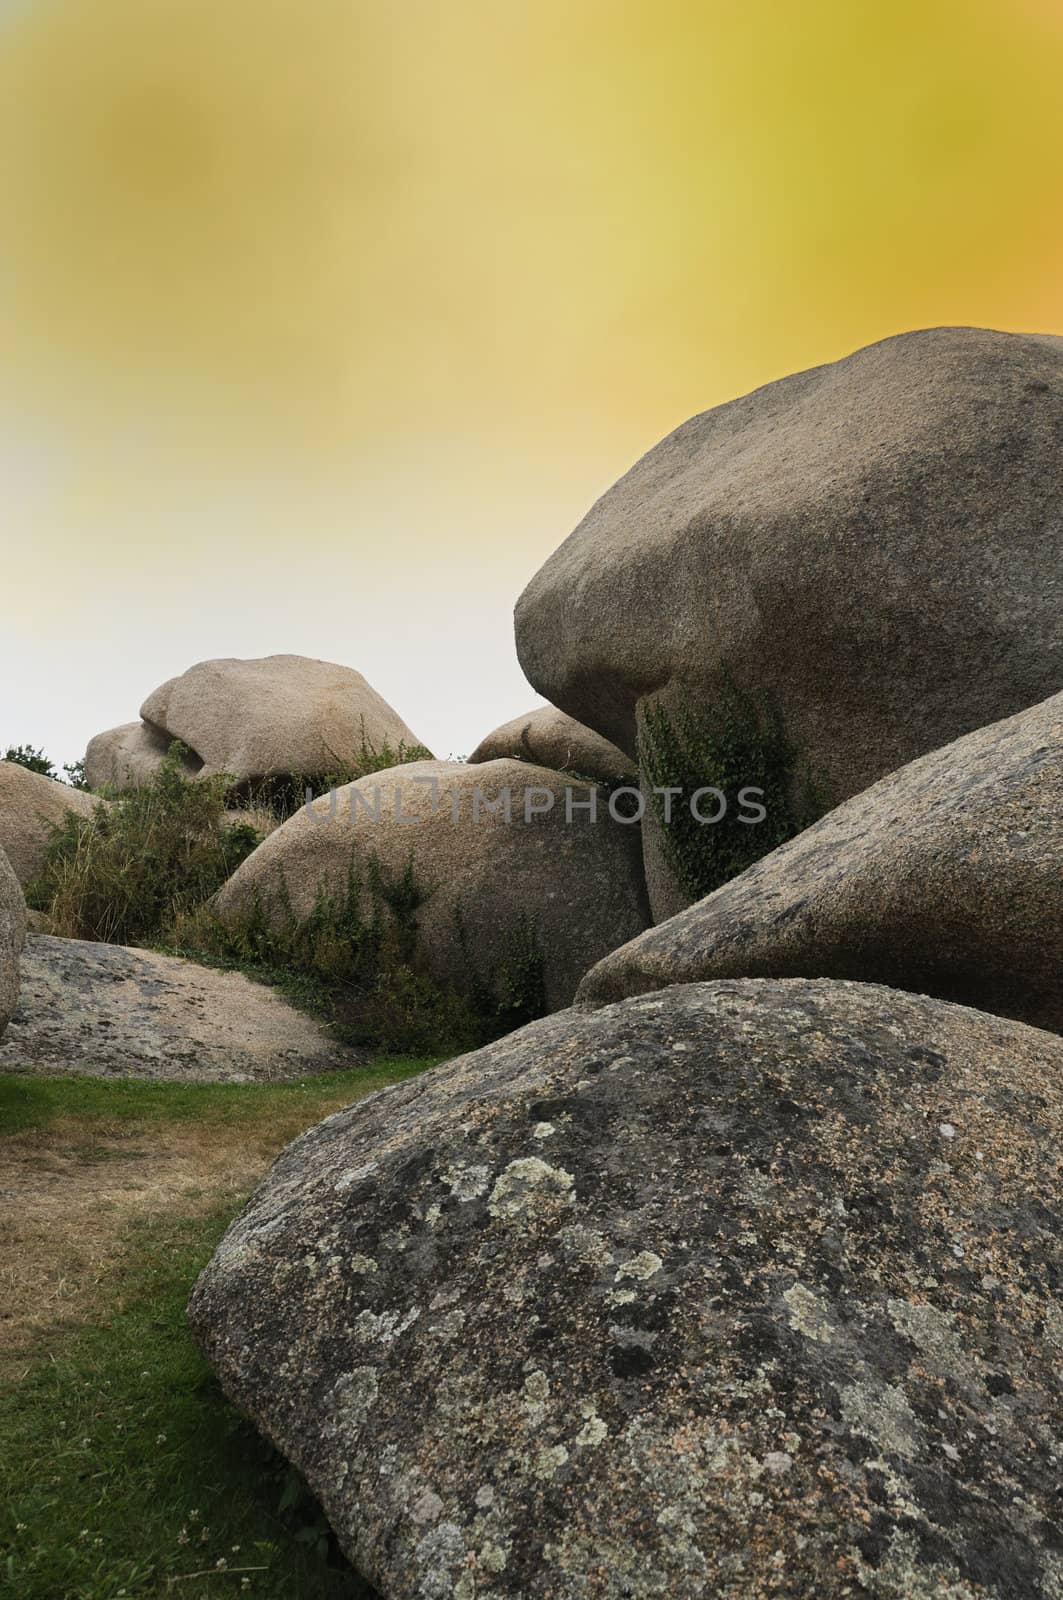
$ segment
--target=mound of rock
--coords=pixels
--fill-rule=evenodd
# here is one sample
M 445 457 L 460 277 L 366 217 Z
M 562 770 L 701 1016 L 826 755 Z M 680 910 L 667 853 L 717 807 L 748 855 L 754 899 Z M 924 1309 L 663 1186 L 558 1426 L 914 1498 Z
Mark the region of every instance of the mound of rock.
M 1063 1033 L 1063 693 L 915 761 L 854 798 L 702 901 L 612 953 L 584 979 L 578 999 L 599 1004 L 669 984 L 736 976 L 833 976 L 876 981 L 957 1001 Z
M 61 827 L 70 813 L 82 818 L 90 816 L 98 801 L 95 797 L 25 768 L 15 762 L 0 762 L 0 844 L 22 887 L 26 887 L 39 872 L 55 831 Z
M 826 810 L 923 753 L 1063 689 L 1063 523 L 1058 510 L 1063 463 L 1063 338 L 940 327 L 885 340 L 834 364 L 791 376 L 689 420 L 649 452 L 599 502 L 529 584 L 516 607 L 516 648 L 527 677 L 540 694 L 626 750 L 647 739 L 655 748 L 653 784 L 685 780 L 707 748 L 742 782 L 755 782 L 760 725 L 742 707 L 781 718 L 795 782 L 809 773 Z M 695 898 L 658 840 L 660 820 L 644 829 L 651 900 L 658 920 Z
M 202 662 L 156 689 L 141 706 L 141 719 L 171 740 L 180 739 L 202 763 L 202 776 L 228 772 L 241 781 L 291 775 L 321 776 L 357 762 L 364 750 L 418 746 L 417 737 L 360 673 L 347 667 L 293 655 L 276 655 L 254 660 L 221 659 Z
M 190 961 L 115 945 L 29 934 L 23 954 L 21 996 L 0 1046 L 0 1070 L 190 1081 L 237 1082 L 299 1078 L 357 1064 L 357 1054 L 338 1045 L 314 1019 L 294 1009 L 275 992 L 239 974 L 201 967 Z
M 1013 1600 L 1054 1595 L 1059 1589 L 1060 1316 L 1058 1283 L 1063 1105 L 1063 1040 L 942 1002 L 844 982 L 790 980 L 687 985 L 590 1013 L 569 1010 L 332 1116 L 290 1146 L 221 1243 L 190 1301 L 193 1332 L 229 1394 L 309 1480 L 351 1561 L 390 1599 L 552 1596 L 552 1600 L 799 1596 Z
M 138 787 L 146 782 L 158 771 L 173 741 L 163 733 L 141 722 L 131 722 L 96 735 L 90 741 L 84 758 L 85 780 L 90 790 L 97 791 L 106 789 L 121 792 Z M 186 776 L 193 777 L 202 769 L 198 760 L 188 757 L 181 763 Z
M 605 794 L 551 771 L 508 759 L 472 766 L 458 762 L 419 761 L 365 777 L 303 808 L 256 848 L 214 899 L 214 908 L 223 922 L 234 927 L 261 911 L 275 928 L 308 918 L 321 897 L 343 901 L 355 869 L 362 913 L 389 915 L 387 906 L 368 904 L 370 875 L 376 869 L 391 886 L 400 882 L 409 865 L 420 896 L 412 963 L 425 976 L 470 995 L 491 986 L 497 993 L 513 981 L 513 964 L 538 963 L 547 1009 L 569 1004 L 581 975 L 607 952 L 648 925 L 637 828 L 611 818 Z
M 637 768 L 636 762 L 607 740 L 552 706 L 536 709 L 501 726 L 486 736 L 468 758 L 471 764 L 503 758 L 517 758 L 557 771 L 576 774 L 603 784 L 614 784 L 631 779 Z
M 2 1035 L 16 1005 L 19 992 L 20 957 L 26 936 L 27 916 L 25 901 L 20 884 L 2 848 L 0 848 L 0 1035 Z

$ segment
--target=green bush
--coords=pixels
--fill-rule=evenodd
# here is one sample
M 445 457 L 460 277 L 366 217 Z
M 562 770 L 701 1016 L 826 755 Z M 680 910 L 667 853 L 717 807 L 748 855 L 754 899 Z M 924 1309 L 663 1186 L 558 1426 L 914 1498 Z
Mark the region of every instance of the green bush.
M 69 817 L 53 841 L 41 872 L 26 893 L 30 905 L 48 913 L 55 932 L 63 936 L 128 944 L 164 941 L 175 917 L 208 899 L 260 842 L 260 833 L 248 823 L 230 821 L 225 814 L 229 777 L 190 781 L 181 774 L 182 747 L 176 743 L 149 782 L 96 806 L 88 818 Z
M 8 746 L 3 757 L 4 761 L 19 765 L 34 773 L 55 779 L 56 775 L 53 763 L 42 750 L 28 745 Z
M 533 930 L 522 925 L 504 941 L 493 973 L 478 972 L 468 957 L 460 985 L 438 985 L 412 968 L 418 913 L 432 890 L 417 882 L 411 861 L 400 871 L 388 873 L 373 856 L 360 865 L 353 852 L 343 891 L 331 893 L 322 886 L 309 917 L 297 918 L 284 891 L 267 918 L 260 903 L 237 925 L 222 925 L 207 903 L 263 838 L 261 828 L 225 813 L 233 795 L 230 777 L 188 778 L 182 768 L 183 748 L 175 742 L 157 772 L 141 786 L 99 803 L 88 818 L 69 817 L 54 839 L 40 874 L 26 893 L 30 904 L 48 914 L 52 930 L 61 936 L 149 946 L 198 961 L 234 968 L 281 989 L 291 1002 L 319 1016 L 343 1043 L 396 1053 L 437 1054 L 473 1048 L 544 1013 L 542 962 Z M 394 759 L 400 752 L 364 748 L 365 760 Z M 256 793 L 257 809 L 246 818 L 262 818 L 262 793 Z
M 658 825 L 664 855 L 688 895 L 699 900 L 815 821 L 825 810 L 816 787 L 787 736 L 781 713 L 770 697 L 749 695 L 724 677 L 708 709 L 685 707 L 670 711 L 659 702 L 646 702 L 640 710 L 638 737 L 639 763 L 646 788 L 680 788 L 667 823 L 664 796 L 653 794 L 648 798 Z M 701 787 L 717 788 L 728 798 L 727 814 L 717 823 L 701 823 L 690 813 L 689 798 Z M 742 822 L 736 796 L 744 788 L 760 789 L 767 816 L 761 823 Z
M 78 761 L 64 764 L 63 771 L 66 777 L 60 777 L 51 760 L 42 750 L 26 745 L 7 747 L 2 760 L 20 765 L 30 771 L 66 784 L 75 789 L 84 790 L 88 788 L 84 774 L 84 761 Z
M 259 898 L 244 918 L 223 925 L 207 905 L 176 921 L 171 931 L 170 948 L 193 959 L 222 962 L 279 987 L 293 1003 L 318 1015 L 341 1041 L 352 1046 L 403 1054 L 453 1053 L 477 1047 L 545 1013 L 541 955 L 534 932 L 523 923 L 503 944 L 497 966 L 489 975 L 477 970 L 467 953 L 462 986 L 438 984 L 412 968 L 419 910 L 433 892 L 416 881 L 411 860 L 399 871 L 389 873 L 373 855 L 361 863 L 353 850 L 343 891 L 332 893 L 322 884 L 309 917 L 297 919 L 284 889 L 267 912 Z M 458 934 L 463 950 L 468 948 L 459 918 Z

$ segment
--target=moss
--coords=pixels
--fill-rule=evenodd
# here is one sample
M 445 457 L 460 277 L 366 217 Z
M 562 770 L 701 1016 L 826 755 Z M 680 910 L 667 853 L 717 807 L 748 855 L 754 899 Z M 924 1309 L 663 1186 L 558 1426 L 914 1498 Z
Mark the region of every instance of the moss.
M 667 821 L 667 800 L 662 794 L 650 793 L 647 801 L 658 824 L 664 856 L 687 894 L 697 901 L 815 821 L 826 810 L 816 785 L 787 735 L 779 707 L 768 694 L 752 695 L 723 675 L 709 707 L 686 705 L 668 709 L 660 701 L 643 703 L 639 711 L 638 754 L 646 790 L 673 788 L 682 791 L 672 802 L 671 820 Z M 727 811 L 717 823 L 700 822 L 692 813 L 689 799 L 701 788 L 717 788 L 727 797 Z M 761 822 L 742 821 L 752 813 L 738 804 L 739 792 L 745 788 L 763 791 L 756 798 L 767 814 Z M 708 798 L 702 803 L 707 813 L 714 802 Z

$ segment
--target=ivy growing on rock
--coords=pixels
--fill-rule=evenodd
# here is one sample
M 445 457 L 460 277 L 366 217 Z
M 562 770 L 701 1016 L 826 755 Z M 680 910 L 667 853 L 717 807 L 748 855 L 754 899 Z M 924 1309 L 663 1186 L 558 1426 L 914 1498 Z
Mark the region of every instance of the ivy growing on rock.
M 642 702 L 638 723 L 638 755 L 647 801 L 657 825 L 665 858 L 691 900 L 699 900 L 815 821 L 825 809 L 821 796 L 787 734 L 781 712 L 772 696 L 744 691 L 728 676 L 722 676 L 710 703 L 667 707 L 659 700 Z M 690 808 L 690 798 L 702 788 L 718 789 L 727 799 L 727 810 L 718 822 L 700 822 Z M 745 821 L 737 798 L 743 789 L 760 790 L 757 800 L 766 813 L 762 822 Z M 662 791 L 671 788 L 681 791 L 670 806 Z

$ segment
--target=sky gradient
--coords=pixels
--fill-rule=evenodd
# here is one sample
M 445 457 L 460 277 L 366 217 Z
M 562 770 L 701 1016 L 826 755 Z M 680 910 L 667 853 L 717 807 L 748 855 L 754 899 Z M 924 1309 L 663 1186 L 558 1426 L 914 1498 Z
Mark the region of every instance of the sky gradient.
M 357 666 L 438 754 L 466 753 L 488 729 L 534 703 L 513 656 L 511 610 L 519 590 L 595 499 L 643 450 L 687 416 L 779 376 L 908 328 L 951 322 L 1063 333 L 1063 0 L 926 0 L 888 4 L 607 0 L 0 0 L 0 501 L 8 606 L 0 649 L 0 742 L 32 742 L 69 761 L 99 729 L 131 719 L 156 684 L 203 657 L 295 651 Z

